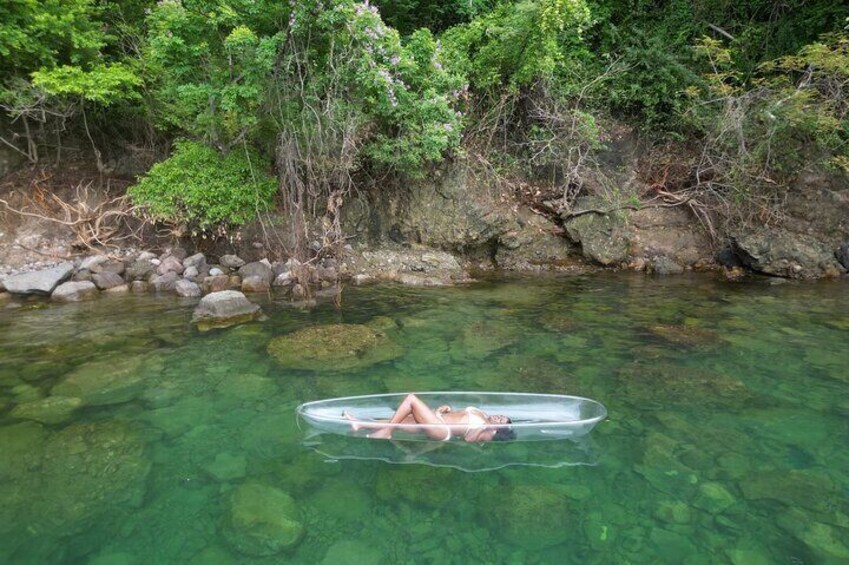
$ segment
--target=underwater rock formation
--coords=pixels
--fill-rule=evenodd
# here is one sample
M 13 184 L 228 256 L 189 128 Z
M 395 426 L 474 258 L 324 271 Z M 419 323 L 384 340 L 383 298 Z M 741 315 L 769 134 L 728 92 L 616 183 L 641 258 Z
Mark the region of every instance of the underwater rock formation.
M 559 545 L 572 537 L 571 531 L 577 524 L 573 523 L 575 514 L 572 503 L 563 491 L 555 486 L 540 486 L 519 485 L 508 488 L 496 497 L 486 497 L 483 501 L 480 518 L 488 525 L 491 531 L 497 531 L 507 542 L 531 550 L 536 550 Z
M 293 499 L 286 492 L 270 486 L 258 483 L 248 483 L 239 486 L 229 492 L 226 498 L 223 522 L 223 533 L 228 542 L 241 553 L 252 556 L 269 556 L 296 545 L 304 535 L 301 513 Z
M 316 371 L 347 371 L 366 367 L 397 358 L 403 353 L 403 349 L 384 333 L 367 325 L 351 324 L 333 324 L 306 328 L 271 340 L 268 346 L 268 353 L 282 366 L 297 369 L 304 369 Z

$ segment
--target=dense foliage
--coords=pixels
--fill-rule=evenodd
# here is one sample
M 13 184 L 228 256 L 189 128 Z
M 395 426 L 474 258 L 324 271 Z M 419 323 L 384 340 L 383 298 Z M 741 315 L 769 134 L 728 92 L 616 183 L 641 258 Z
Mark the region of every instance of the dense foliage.
M 530 172 L 560 167 L 551 178 L 571 186 L 604 133 L 599 121 L 610 117 L 636 126 L 646 137 L 686 139 L 704 144 L 712 180 L 739 188 L 764 178 L 776 183 L 803 159 L 847 167 L 846 69 L 849 5 L 829 0 L 749 0 L 733 3 L 722 0 L 436 0 L 367 1 L 341 0 L 130 0 L 118 3 L 93 0 L 8 0 L 0 5 L 0 103 L 14 127 L 0 139 L 36 161 L 40 146 L 64 135 L 86 136 L 100 161 L 97 133 L 123 128 L 122 137 L 149 145 L 164 138 L 188 138 L 165 164 L 151 171 L 134 194 L 150 205 L 165 194 L 165 181 L 180 171 L 182 187 L 204 190 L 243 192 L 242 161 L 248 146 L 254 171 L 275 172 L 285 208 L 309 215 L 324 207 L 323 198 L 350 190 L 359 178 L 382 178 L 387 186 L 403 186 L 403 179 L 423 176 L 437 162 L 465 151 L 490 151 L 484 158 Z M 190 204 L 158 211 L 161 217 L 207 227 L 210 222 L 246 220 L 243 208 L 216 205 L 203 212 Z M 234 174 L 241 179 L 228 188 L 206 181 Z M 481 149 L 480 139 L 503 141 Z
M 268 209 L 276 189 L 276 182 L 264 172 L 261 158 L 254 152 L 243 147 L 234 150 L 224 157 L 208 146 L 195 142 L 178 142 L 174 154 L 168 159 L 153 166 L 146 176 L 136 185 L 130 188 L 130 194 L 137 203 L 143 206 L 147 214 L 155 220 L 166 221 L 188 232 L 198 233 L 205 232 L 221 227 L 238 226 L 250 220 L 259 212 Z

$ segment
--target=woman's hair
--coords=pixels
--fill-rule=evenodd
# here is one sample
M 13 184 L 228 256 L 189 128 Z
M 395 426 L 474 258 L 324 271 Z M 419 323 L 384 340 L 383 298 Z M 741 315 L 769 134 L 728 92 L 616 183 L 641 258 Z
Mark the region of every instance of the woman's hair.
M 516 434 L 514 430 L 509 426 L 505 425 L 500 425 L 495 428 L 495 433 L 492 438 L 492 441 L 508 441 L 512 440 L 516 438 Z M 507 424 L 513 423 L 511 419 L 506 416 Z

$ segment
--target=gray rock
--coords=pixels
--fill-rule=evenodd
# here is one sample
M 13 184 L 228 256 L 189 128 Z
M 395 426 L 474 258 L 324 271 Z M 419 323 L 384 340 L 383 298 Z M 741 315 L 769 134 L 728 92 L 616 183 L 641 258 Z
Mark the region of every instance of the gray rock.
M 194 266 L 190 266 L 185 268 L 183 272 L 183 277 L 186 279 L 194 282 L 198 278 L 199 274 L 198 269 Z
M 89 271 L 84 269 L 76 272 L 70 280 L 77 281 L 92 281 L 92 273 Z
M 627 226 L 625 214 L 619 210 L 604 214 L 589 212 L 577 216 L 574 214 L 587 210 L 606 210 L 611 206 L 599 199 L 583 197 L 577 199 L 574 210 L 570 212 L 564 212 L 561 216 L 568 236 L 573 242 L 581 244 L 582 251 L 585 256 L 605 266 L 616 265 L 625 261 L 628 256 L 630 241 L 630 233 Z
M 267 292 L 270 290 L 271 285 L 265 278 L 257 276 L 248 276 L 243 279 L 241 283 L 241 288 L 242 292 L 250 293 Z
M 274 272 L 270 266 L 261 262 L 253 262 L 244 265 L 238 269 L 238 274 L 244 279 L 251 277 L 255 277 L 263 279 L 270 286 L 274 279 Z
M 109 289 L 123 285 L 124 281 L 121 276 L 112 272 L 107 271 L 99 273 L 92 274 L 92 281 L 99 289 L 104 290 Z
M 0 293 L 5 293 L 6 291 L 6 289 L 4 283 L 2 279 L 0 279 Z
M 64 283 L 58 286 L 52 293 L 51 298 L 56 301 L 63 302 L 75 302 L 92 299 L 96 298 L 99 292 L 94 283 L 87 281 L 77 281 Z
M 202 300 L 193 313 L 192 322 L 198 324 L 198 328 L 202 331 L 217 327 L 226 327 L 256 319 L 262 315 L 260 307 L 248 301 L 244 294 L 238 291 L 230 290 L 209 293 Z
M 137 280 L 132 282 L 130 286 L 130 291 L 133 293 L 146 293 L 150 291 L 150 286 L 149 282 Z
M 285 271 L 277 276 L 273 282 L 273 287 L 285 287 L 293 285 L 296 282 L 290 271 Z
M 317 273 L 320 280 L 328 282 L 335 283 L 339 278 L 337 270 L 333 267 L 320 267 L 317 269 Z
M 218 292 L 231 289 L 230 277 L 226 275 L 217 275 L 215 276 L 209 276 L 203 279 L 203 289 L 207 292 Z
M 198 253 L 189 257 L 188 257 L 183 260 L 183 265 L 185 268 L 194 267 L 199 271 L 204 270 L 207 264 L 206 259 L 203 253 Z
M 843 269 L 849 270 L 849 242 L 839 247 L 835 254 L 836 258 L 840 264 L 845 268 Z
M 306 297 L 307 293 L 305 288 L 299 282 L 292 287 L 291 292 L 293 299 L 302 299 Z
M 652 265 L 652 271 L 657 274 L 662 275 L 680 274 L 684 272 L 684 268 L 673 260 L 664 256 L 653 258 Z
M 229 269 L 238 269 L 244 265 L 245 265 L 245 261 L 235 255 L 225 255 L 221 257 L 219 262 L 222 267 Z
M 252 556 L 269 556 L 296 545 L 301 539 L 304 533 L 301 512 L 292 498 L 286 492 L 270 486 L 257 483 L 246 483 L 235 488 L 228 493 L 224 507 L 223 528 L 223 535 L 235 549 L 244 554 Z
M 145 280 L 156 270 L 156 266 L 148 259 L 144 260 L 140 259 L 132 263 L 126 271 L 126 278 L 128 281 Z
M 182 274 L 184 270 L 182 263 L 175 257 L 170 256 L 163 259 L 159 265 L 156 270 L 157 274 L 162 275 L 171 272 L 178 274 Z
M 160 258 L 163 261 L 168 258 L 175 258 L 178 262 L 182 262 L 186 258 L 188 254 L 186 250 L 180 247 L 175 247 L 166 251 Z
M 82 270 L 87 270 L 91 271 L 93 267 L 101 263 L 108 261 L 108 257 L 103 255 L 96 255 L 87 257 L 80 262 L 79 269 Z
M 126 270 L 126 266 L 123 261 L 115 260 L 108 260 L 103 262 L 98 263 L 91 268 L 92 273 L 113 273 L 121 276 Z
M 7 291 L 14 294 L 21 294 L 26 295 L 33 294 L 48 295 L 52 293 L 60 283 L 70 278 L 74 270 L 73 264 L 66 262 L 55 267 L 33 272 L 10 276 L 4 279 L 4 285 Z
M 153 253 L 148 251 L 143 251 L 145 252 L 141 252 L 136 258 L 136 261 L 149 261 L 155 259 L 157 259 L 157 255 Z
M 176 284 L 179 279 L 179 275 L 172 271 L 170 271 L 162 275 L 157 276 L 152 279 L 150 284 L 156 292 L 170 292 L 175 290 Z
M 209 270 L 209 275 L 215 277 L 215 276 L 219 276 L 224 274 L 223 270 L 217 267 L 214 267 Z
M 747 267 L 755 271 L 771 275 L 792 278 L 815 278 L 837 276 L 842 272 L 842 268 L 835 258 L 833 251 L 825 244 L 808 235 L 791 233 L 780 229 L 754 234 L 744 234 L 734 238 L 733 243 L 736 253 Z
M 277 261 L 279 262 L 274 262 L 271 266 L 272 270 L 276 277 L 290 270 L 287 262 L 283 262 Z
M 175 290 L 178 295 L 184 297 L 196 297 L 201 296 L 202 293 L 200 287 L 194 282 L 184 279 L 179 279 L 175 285 Z
M 119 294 L 129 292 L 130 286 L 126 284 L 123 284 L 106 289 L 105 292 L 112 294 Z

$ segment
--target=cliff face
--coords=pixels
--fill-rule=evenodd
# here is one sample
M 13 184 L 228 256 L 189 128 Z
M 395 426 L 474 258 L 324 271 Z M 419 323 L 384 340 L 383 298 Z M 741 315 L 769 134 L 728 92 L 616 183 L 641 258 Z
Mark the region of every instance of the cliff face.
M 366 190 L 344 205 L 343 227 L 357 245 L 373 248 L 384 246 L 421 246 L 437 248 L 459 255 L 474 267 L 520 271 L 567 270 L 596 267 L 627 268 L 671 275 L 686 270 L 742 266 L 759 273 L 790 278 L 813 278 L 839 276 L 847 268 L 838 261 L 842 247 L 849 243 L 849 183 L 845 178 L 825 174 L 801 176 L 788 194 L 780 224 L 750 223 L 741 228 L 714 231 L 713 237 L 685 203 L 677 206 L 644 204 L 617 205 L 598 197 L 579 197 L 561 214 L 541 215 L 520 203 L 514 193 L 483 186 L 461 165 L 455 165 L 440 174 L 387 196 L 384 190 Z M 620 161 L 615 174 L 625 193 L 640 193 L 638 174 L 624 172 Z M 626 166 L 636 167 L 636 160 L 626 160 Z

